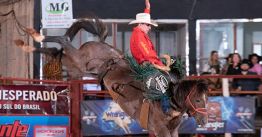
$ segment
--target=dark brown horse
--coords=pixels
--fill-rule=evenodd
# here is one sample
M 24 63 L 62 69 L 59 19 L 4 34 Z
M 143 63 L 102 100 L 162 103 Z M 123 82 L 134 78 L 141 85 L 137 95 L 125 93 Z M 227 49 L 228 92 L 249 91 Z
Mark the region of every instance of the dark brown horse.
M 106 30 L 104 24 L 97 19 L 95 20 L 80 20 L 76 22 L 70 27 L 65 35 L 60 37 L 56 37 L 46 36 L 43 40 L 43 42 L 56 42 L 61 44 L 64 51 L 62 59 L 63 64 L 69 69 L 69 75 L 74 78 L 77 78 L 86 75 L 90 75 L 98 77 L 104 82 L 104 84 L 109 91 L 115 102 L 117 102 L 126 113 L 134 119 L 140 122 L 141 108 L 144 100 L 143 91 L 144 93 L 143 83 L 137 80 L 132 76 L 133 72 L 128 61 L 124 57 L 122 53 L 113 47 L 103 42 L 106 37 Z M 171 93 L 170 100 L 171 108 L 182 113 L 176 117 L 171 117 L 163 112 L 159 101 L 149 101 L 149 106 L 150 106 L 147 126 L 149 131 L 153 131 L 156 136 L 163 137 L 175 137 L 179 135 L 177 131 L 184 113 L 187 113 L 195 118 L 198 124 L 203 125 L 207 122 L 206 105 L 207 96 L 206 95 L 208 90 L 206 85 L 203 81 L 195 80 L 184 80 L 177 83 L 171 83 L 169 88 Z M 99 36 L 100 40 L 99 42 L 92 41 L 84 44 L 78 49 L 74 48 L 70 42 L 74 36 L 81 28 Z M 48 49 L 36 49 L 39 51 L 45 51 L 46 54 Z M 31 35 L 33 36 L 35 32 L 30 31 Z

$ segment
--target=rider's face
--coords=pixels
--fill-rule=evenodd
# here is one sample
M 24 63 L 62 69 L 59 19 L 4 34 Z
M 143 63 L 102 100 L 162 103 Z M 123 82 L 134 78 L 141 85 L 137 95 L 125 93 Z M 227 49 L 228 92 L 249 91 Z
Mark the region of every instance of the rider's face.
M 147 35 L 148 33 L 151 29 L 151 25 L 149 24 L 142 23 L 140 24 L 139 25 L 139 26 L 143 32 L 145 32 Z

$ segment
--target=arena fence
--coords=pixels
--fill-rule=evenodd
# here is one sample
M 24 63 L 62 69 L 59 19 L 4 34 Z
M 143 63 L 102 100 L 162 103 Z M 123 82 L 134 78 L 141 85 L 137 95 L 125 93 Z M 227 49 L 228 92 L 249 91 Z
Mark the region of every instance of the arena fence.
M 70 99 L 69 104 L 70 108 L 69 112 L 70 120 L 70 136 L 75 137 L 80 137 L 82 136 L 81 125 L 81 111 L 80 109 L 81 105 L 81 101 L 83 101 L 87 96 L 90 97 L 92 96 L 105 98 L 110 97 L 107 91 L 97 90 L 87 90 L 83 88 L 85 84 L 97 84 L 99 83 L 95 80 L 74 80 L 66 82 L 62 81 L 48 80 L 23 79 L 21 79 L 23 78 L 0 78 L 0 84 L 3 85 L 29 85 L 27 86 L 34 85 L 48 85 L 57 86 L 55 85 L 63 86 L 67 86 L 70 91 L 70 96 L 69 94 Z M 231 81 L 229 80 L 235 78 L 247 79 L 254 78 L 261 79 L 262 77 L 260 76 L 242 76 L 236 75 L 232 76 L 224 75 L 207 75 L 203 76 L 190 76 L 185 79 L 220 79 L 221 85 L 221 87 L 217 89 L 213 89 L 209 91 L 210 95 L 217 96 L 223 95 L 224 96 L 237 95 L 241 94 L 250 95 L 261 95 L 262 91 L 248 91 L 230 90 L 228 81 Z M 7 114 L 2 114 L 5 115 L 9 115 Z

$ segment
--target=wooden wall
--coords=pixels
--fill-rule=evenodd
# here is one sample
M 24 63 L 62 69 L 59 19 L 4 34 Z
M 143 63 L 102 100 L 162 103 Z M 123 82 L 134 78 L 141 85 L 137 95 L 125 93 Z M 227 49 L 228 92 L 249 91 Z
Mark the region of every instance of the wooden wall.
M 30 45 L 33 45 L 32 39 L 25 35 L 23 31 L 19 29 L 15 21 L 13 16 L 11 14 L 7 16 L 0 16 L 0 23 L 1 27 L 0 36 L 0 74 L 4 77 L 28 78 L 32 78 L 33 65 L 32 64 L 33 60 L 32 53 L 27 53 L 23 52 L 20 48 L 16 47 L 13 41 L 14 39 L 18 39 L 18 38 L 23 40 Z M 33 27 L 33 22 L 34 14 L 33 12 L 34 0 L 23 0 L 19 1 L 14 4 L 4 5 L 0 5 L 0 14 L 6 13 L 14 9 L 17 19 L 23 26 L 32 27 Z

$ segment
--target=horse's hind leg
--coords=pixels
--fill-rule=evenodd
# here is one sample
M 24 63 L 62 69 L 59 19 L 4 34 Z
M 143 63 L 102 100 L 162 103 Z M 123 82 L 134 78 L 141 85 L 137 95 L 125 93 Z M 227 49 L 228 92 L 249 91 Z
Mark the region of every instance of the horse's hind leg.
M 69 57 L 71 58 L 74 63 L 75 64 L 76 64 L 79 69 L 81 69 L 83 65 L 82 62 L 81 58 L 80 51 L 73 46 L 69 38 L 70 37 L 64 36 L 45 36 L 44 40 L 41 42 L 55 42 L 60 44 L 64 50 L 65 54 Z
M 43 40 L 41 41 L 44 42 L 54 42 L 60 44 L 65 51 L 66 52 L 74 54 L 79 51 L 77 51 L 77 50 L 72 44 L 69 37 L 63 36 L 45 36 Z

